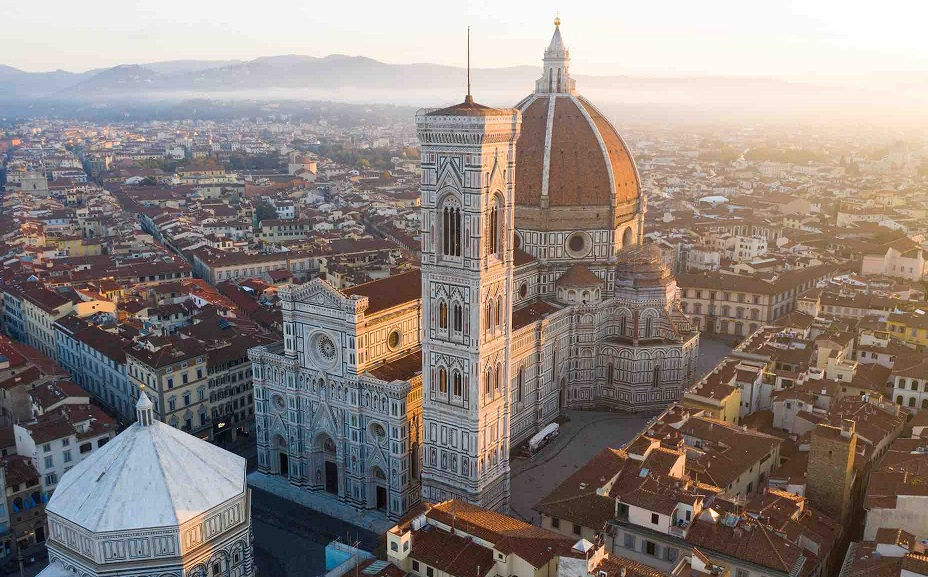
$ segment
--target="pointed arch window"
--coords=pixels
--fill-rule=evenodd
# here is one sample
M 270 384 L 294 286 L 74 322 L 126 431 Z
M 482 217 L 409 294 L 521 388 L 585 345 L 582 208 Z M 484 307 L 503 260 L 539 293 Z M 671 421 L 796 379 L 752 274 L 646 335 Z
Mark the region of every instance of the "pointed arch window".
M 653 335 L 652 330 L 653 332 L 653 321 L 652 317 L 648 317 L 645 322 L 645 337 L 650 339 Z
M 453 306 L 453 315 L 452 313 L 453 321 L 453 330 L 460 333 L 463 329 L 463 308 L 459 302 L 455 302 Z
M 496 313 L 496 323 L 497 327 L 501 327 L 503 325 L 502 304 L 502 297 L 501 295 L 497 297 L 495 315 Z
M 498 201 L 494 201 L 488 215 L 487 246 L 488 254 L 499 256 L 501 251 L 502 238 L 500 224 L 500 220 L 502 209 Z
M 462 237 L 463 233 L 461 209 L 453 203 L 447 203 L 442 210 L 442 255 L 447 256 L 460 257 L 462 253 Z
M 448 312 L 447 303 L 442 299 L 439 303 L 439 328 L 443 329 L 447 329 L 448 325 Z
M 455 370 L 453 374 L 453 393 L 455 397 L 459 397 L 463 396 L 462 376 L 460 371 Z
M 502 372 L 502 368 L 500 364 L 497 364 L 495 373 L 494 388 L 497 393 L 500 391 L 501 386 Z
M 447 394 L 447 370 L 442 366 L 439 370 L 439 393 L 443 395 Z
M 661 380 L 661 366 L 656 366 L 653 370 L 652 381 L 652 385 L 659 388 Z
M 520 367 L 518 372 L 517 379 L 517 402 L 522 402 L 523 398 L 524 373 L 524 368 Z
M 611 361 L 607 366 L 607 385 L 612 386 L 614 382 L 614 365 Z
M 486 371 L 485 380 L 485 395 L 489 395 L 491 391 L 492 369 L 488 367 Z

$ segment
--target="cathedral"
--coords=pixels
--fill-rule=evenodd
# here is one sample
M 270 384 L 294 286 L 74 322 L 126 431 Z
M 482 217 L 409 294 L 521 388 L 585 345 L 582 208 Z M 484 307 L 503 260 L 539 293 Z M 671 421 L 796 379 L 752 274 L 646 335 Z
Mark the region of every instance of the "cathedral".
M 253 349 L 259 471 L 288 478 L 290 483 L 396 519 L 421 500 L 433 502 L 456 498 L 485 507 L 506 510 L 509 498 L 510 450 L 553 421 L 566 408 L 609 408 L 628 412 L 657 410 L 676 400 L 695 375 L 699 333 L 680 310 L 676 283 L 655 249 L 641 244 L 645 206 L 638 172 L 628 146 L 606 117 L 578 93 L 569 71 L 569 55 L 556 19 L 554 34 L 543 58 L 543 72 L 532 93 L 513 108 L 492 108 L 476 103 L 469 93 L 460 105 L 419 111 L 416 120 L 421 149 L 421 269 L 339 291 L 321 279 L 281 288 L 285 341 Z

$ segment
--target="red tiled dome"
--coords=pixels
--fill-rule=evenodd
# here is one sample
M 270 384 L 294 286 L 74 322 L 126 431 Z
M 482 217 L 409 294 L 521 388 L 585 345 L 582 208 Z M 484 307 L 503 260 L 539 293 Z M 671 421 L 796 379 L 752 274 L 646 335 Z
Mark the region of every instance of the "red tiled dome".
M 629 150 L 612 124 L 587 100 L 573 94 L 535 94 L 518 105 L 523 115 L 521 132 L 516 149 L 516 167 L 515 200 L 517 205 L 538 207 L 545 205 L 542 200 L 546 195 L 548 207 L 606 207 L 622 205 L 637 200 L 641 192 L 637 171 Z

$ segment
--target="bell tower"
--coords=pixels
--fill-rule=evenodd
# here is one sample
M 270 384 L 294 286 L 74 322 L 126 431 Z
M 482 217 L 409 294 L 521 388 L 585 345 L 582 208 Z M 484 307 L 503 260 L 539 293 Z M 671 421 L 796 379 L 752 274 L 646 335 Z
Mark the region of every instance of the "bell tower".
M 421 488 L 423 500 L 434 502 L 455 498 L 489 508 L 508 510 L 510 469 L 509 462 L 509 365 L 513 253 L 513 202 L 515 151 L 522 116 L 517 109 L 494 109 L 476 103 L 469 93 L 461 104 L 438 110 L 422 110 L 417 113 L 417 129 L 421 147 L 422 265 L 422 410 L 423 432 Z

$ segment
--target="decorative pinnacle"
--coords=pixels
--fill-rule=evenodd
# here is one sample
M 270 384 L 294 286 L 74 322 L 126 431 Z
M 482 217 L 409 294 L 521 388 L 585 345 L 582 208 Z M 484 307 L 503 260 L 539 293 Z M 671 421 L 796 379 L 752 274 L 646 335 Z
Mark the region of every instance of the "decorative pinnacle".
M 561 22 L 559 15 L 559 12 L 558 12 L 554 20 L 554 25 L 558 28 Z

